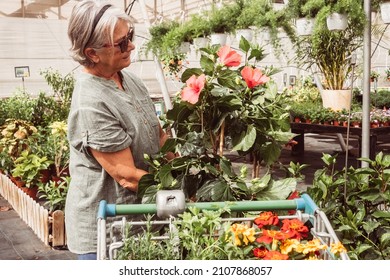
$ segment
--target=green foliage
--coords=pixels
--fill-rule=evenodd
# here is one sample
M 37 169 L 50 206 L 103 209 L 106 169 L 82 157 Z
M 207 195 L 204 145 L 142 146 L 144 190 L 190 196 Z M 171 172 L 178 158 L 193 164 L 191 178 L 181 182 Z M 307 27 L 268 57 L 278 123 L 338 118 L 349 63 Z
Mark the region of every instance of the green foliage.
M 326 166 L 321 170 L 317 170 L 314 177 L 313 186 L 307 190 L 308 194 L 325 213 L 331 222 L 333 227 L 338 234 L 341 242 L 347 248 L 350 259 L 371 260 L 382 259 L 389 260 L 390 256 L 389 244 L 390 240 L 390 217 L 389 213 L 390 201 L 390 191 L 388 187 L 390 182 L 390 155 L 385 155 L 380 151 L 373 160 L 362 158 L 359 159 L 368 163 L 369 167 L 356 168 L 350 167 L 346 170 L 336 171 L 335 166 L 337 156 L 323 155 L 323 160 Z
M 366 20 L 365 14 L 363 8 L 362 1 L 351 0 L 333 1 L 308 0 L 304 6 L 305 8 L 311 5 L 316 8 L 317 13 L 314 31 L 312 35 L 303 37 L 296 40 L 292 39 L 296 49 L 296 56 L 295 60 L 299 66 L 309 70 L 313 65 L 317 66 L 324 77 L 325 81 L 324 89 L 344 89 L 345 82 L 350 76 L 352 69 L 348 59 L 356 50 L 362 46 L 363 33 Z M 345 13 L 348 17 L 348 25 L 346 30 L 342 31 L 329 31 L 327 27 L 326 19 L 329 14 L 335 11 Z M 285 13 L 292 15 L 287 9 L 302 9 L 300 1 L 292 1 L 287 5 Z
M 390 108 L 390 90 L 387 90 L 383 89 L 375 92 L 371 92 L 370 99 L 371 104 L 373 107 L 381 109 L 386 108 Z
M 294 136 L 290 131 L 288 115 L 285 110 L 283 95 L 278 94 L 274 83 L 268 81 L 266 85 L 261 83 L 257 87 L 249 88 L 242 76 L 241 71 L 243 66 L 236 69 L 219 62 L 218 53 L 219 46 L 213 46 L 201 50 L 200 68 L 190 68 L 185 70 L 181 77 L 184 83 L 192 76 L 205 75 L 205 84 L 197 102 L 193 104 L 183 100 L 175 99 L 172 108 L 166 114 L 166 125 L 174 128 L 176 135 L 176 139 L 170 139 L 161 149 L 160 153 L 146 159 L 150 167 L 149 174 L 144 176 L 140 181 L 138 194 L 145 201 L 152 202 L 157 191 L 161 189 L 182 189 L 188 199 L 203 201 L 214 201 L 254 199 L 278 196 L 282 199 L 287 197 L 294 187 L 296 182 L 282 181 L 278 183 L 268 179 L 257 183 L 252 182 L 248 185 L 244 178 L 234 172 L 231 162 L 222 155 L 221 149 L 224 145 L 224 136 L 232 139 L 233 150 L 243 155 L 248 154 L 254 155 L 257 172 L 251 177 L 258 177 L 258 167 L 261 162 L 265 163 L 268 169 L 278 158 L 283 145 Z M 245 58 L 244 65 L 249 65 L 249 59 L 254 65 L 264 57 L 262 49 L 242 38 L 240 46 Z M 166 160 L 165 155 L 169 152 L 180 155 L 170 161 Z M 274 69 L 264 69 L 264 77 L 272 75 Z M 278 187 L 280 192 L 274 192 Z M 262 185 L 261 189 L 258 184 Z
M 24 150 L 20 155 L 15 161 L 15 166 L 11 173 L 15 177 L 20 177 L 21 180 L 25 182 L 26 187 L 36 186 L 38 183 L 41 175 L 40 172 L 49 168 L 52 163 L 47 157 L 39 157 L 38 155 L 30 153 L 28 150 Z
M 69 176 L 65 176 L 60 178 L 62 179 L 58 182 L 51 180 L 46 183 L 38 183 L 39 198 L 45 200 L 44 205 L 48 206 L 51 213 L 57 210 L 64 210 L 65 208 L 66 197 L 71 178 Z
M 212 33 L 228 33 L 232 32 L 235 28 L 240 11 L 236 5 L 224 5 L 221 9 L 214 6 L 212 8 L 206 15 L 208 20 L 209 27 Z
M 175 231 L 164 235 L 167 239 L 159 239 L 161 231 L 157 232 L 153 230 L 149 222 L 147 223 L 146 230 L 139 234 L 131 234 L 131 227 L 126 229 L 126 236 L 124 240 L 124 245 L 118 252 L 117 259 L 124 260 L 132 259 L 133 260 L 154 260 L 158 259 L 163 260 L 221 260 L 246 259 L 250 258 L 252 246 L 248 246 L 244 249 L 232 243 L 231 237 L 228 233 L 231 223 L 222 220 L 222 216 L 229 214 L 227 209 L 220 209 L 213 211 L 206 210 L 190 207 L 187 211 L 179 215 L 178 219 L 173 220 L 173 227 Z

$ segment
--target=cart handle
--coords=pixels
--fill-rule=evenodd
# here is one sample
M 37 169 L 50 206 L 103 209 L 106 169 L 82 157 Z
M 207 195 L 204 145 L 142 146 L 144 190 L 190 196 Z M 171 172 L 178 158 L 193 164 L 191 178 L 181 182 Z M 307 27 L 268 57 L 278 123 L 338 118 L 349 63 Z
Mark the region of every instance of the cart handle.
M 248 211 L 282 210 L 304 210 L 305 213 L 313 214 L 318 208 L 308 194 L 302 194 L 302 197 L 291 200 L 279 200 L 257 201 L 238 201 L 216 202 L 208 202 L 186 203 L 186 208 L 194 207 L 203 210 L 215 210 L 227 207 L 233 212 Z M 157 204 L 109 204 L 104 200 L 100 201 L 97 218 L 100 219 L 106 219 L 106 217 L 113 217 L 118 215 L 145 214 L 157 214 Z

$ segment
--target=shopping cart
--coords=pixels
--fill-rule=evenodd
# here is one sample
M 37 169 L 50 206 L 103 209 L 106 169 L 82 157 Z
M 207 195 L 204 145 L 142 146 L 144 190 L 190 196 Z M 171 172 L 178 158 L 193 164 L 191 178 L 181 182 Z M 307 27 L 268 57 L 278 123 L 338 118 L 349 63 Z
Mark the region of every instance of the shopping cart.
M 279 216 L 280 219 L 287 219 L 296 218 L 304 222 L 310 221 L 312 225 L 310 230 L 312 235 L 324 244 L 328 245 L 338 243 L 339 240 L 327 217 L 307 194 L 303 194 L 302 197 L 290 200 L 248 201 L 220 202 L 208 202 L 184 203 L 184 196 L 181 191 L 173 190 L 175 191 L 160 191 L 157 195 L 157 200 L 156 204 L 108 204 L 103 199 L 100 203 L 98 212 L 97 223 L 98 230 L 97 257 L 99 260 L 114 259 L 117 251 L 124 246 L 125 229 L 129 226 L 146 226 L 146 221 L 128 221 L 125 216 L 129 215 L 150 214 L 157 215 L 160 220 L 147 221 L 155 225 L 164 225 L 168 227 L 170 231 L 174 231 L 173 221 L 178 214 L 183 212 L 190 207 L 194 207 L 203 210 L 217 210 L 223 208 L 228 208 L 232 212 L 274 211 L 281 210 L 295 210 L 295 214 L 286 216 Z M 115 221 L 111 223 L 109 229 L 107 229 L 106 217 L 118 217 L 123 216 L 121 220 Z M 225 221 L 253 221 L 253 217 L 248 218 L 224 218 Z M 334 255 L 328 250 L 322 257 L 324 259 L 334 259 Z M 344 252 L 338 257 L 342 260 L 348 260 L 349 256 Z M 156 237 L 156 239 L 165 239 L 172 238 L 168 235 L 166 236 Z M 121 232 L 120 237 L 113 232 Z

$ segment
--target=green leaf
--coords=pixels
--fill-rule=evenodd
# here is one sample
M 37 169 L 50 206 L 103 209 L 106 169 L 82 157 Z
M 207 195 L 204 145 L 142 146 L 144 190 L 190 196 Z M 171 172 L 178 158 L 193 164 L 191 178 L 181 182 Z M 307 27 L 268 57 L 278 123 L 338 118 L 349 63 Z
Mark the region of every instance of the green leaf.
M 192 75 L 194 75 L 198 77 L 203 74 L 202 69 L 196 68 L 189 68 L 185 70 L 181 76 L 181 80 L 184 84 Z
M 381 223 L 372 221 L 368 221 L 368 222 L 363 223 L 363 227 L 365 231 L 366 231 L 368 235 L 370 234 L 376 229 L 380 226 L 381 226 Z
M 386 233 L 382 234 L 380 238 L 380 243 L 381 241 L 382 246 L 388 246 L 388 245 L 390 241 L 390 233 Z
M 165 142 L 163 146 L 161 147 L 160 152 L 164 154 L 168 153 L 169 152 L 175 152 L 175 148 L 177 145 L 177 139 L 173 138 L 168 138 Z
M 235 89 L 237 86 L 236 82 L 235 82 L 237 75 L 237 74 L 229 69 L 228 69 L 220 72 L 220 74 L 217 79 L 219 84 L 223 86 L 227 87 L 231 89 Z
M 148 187 L 149 188 L 151 186 L 156 184 L 155 179 L 154 181 L 154 176 L 151 174 L 144 174 L 139 181 L 138 186 L 138 190 L 137 194 L 139 198 L 143 197 Z
M 296 190 L 297 183 L 296 179 L 292 178 L 287 178 L 285 179 L 278 180 L 276 181 L 272 181 L 269 187 L 260 192 L 256 194 L 256 199 L 259 200 L 282 200 L 287 198 L 290 194 L 292 192 Z
M 372 217 L 379 218 L 383 218 L 390 219 L 390 212 L 388 211 L 375 211 L 372 215 L 374 216 Z
M 246 132 L 242 132 L 239 139 L 238 143 L 234 146 L 232 150 L 235 151 L 247 151 L 254 145 L 256 138 L 256 129 L 254 126 L 250 125 L 249 125 Z
M 239 48 L 245 53 L 246 53 L 250 50 L 250 46 L 251 47 L 249 42 L 248 41 L 245 37 L 241 36 L 241 38 L 239 44 Z
M 172 183 L 174 179 L 171 173 L 171 166 L 169 165 L 165 165 L 161 167 L 159 174 L 159 178 L 161 182 L 163 188 L 167 188 L 171 187 Z
M 363 252 L 372 248 L 373 247 L 367 244 L 360 244 L 360 246 L 359 244 L 355 250 L 359 256 L 362 252 Z
M 222 181 L 218 179 L 214 179 L 216 180 L 210 180 L 199 189 L 196 195 L 200 202 L 201 201 L 228 201 L 235 200 L 231 192 L 229 187 L 225 181 Z
M 214 71 L 215 62 L 206 56 L 202 55 L 200 59 L 200 63 L 201 67 L 205 70 L 205 72 L 209 73 L 213 73 Z

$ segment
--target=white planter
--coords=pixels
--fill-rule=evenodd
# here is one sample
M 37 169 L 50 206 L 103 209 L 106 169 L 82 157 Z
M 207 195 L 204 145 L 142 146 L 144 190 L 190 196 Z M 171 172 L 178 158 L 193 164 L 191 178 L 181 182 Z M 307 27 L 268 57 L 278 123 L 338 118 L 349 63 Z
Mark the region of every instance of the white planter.
M 335 30 L 335 31 L 340 30 L 344 30 L 347 28 L 348 24 L 348 19 L 347 15 L 338 13 L 332 13 L 332 14 L 328 16 L 326 20 L 328 29 L 332 31 Z
M 296 26 L 297 34 L 300 36 L 307 36 L 311 35 L 314 27 L 315 19 L 311 18 L 298 18 L 296 21 Z
M 191 49 L 190 48 L 190 43 L 188 42 L 182 42 L 180 46 L 180 52 L 183 53 L 189 53 Z
M 335 111 L 339 111 L 343 109 L 349 109 L 351 105 L 352 95 L 352 90 L 322 90 L 321 93 L 322 102 L 324 107 L 333 109 Z
M 236 30 L 236 39 L 239 43 L 241 39 L 241 36 L 244 37 L 247 41 L 251 42 L 253 38 L 253 31 L 250 29 L 240 29 Z
M 227 38 L 227 34 L 225 33 L 215 33 L 211 34 L 211 45 L 215 45 L 218 44 L 222 46 L 226 44 Z
M 204 37 L 200 37 L 198 38 L 194 38 L 193 43 L 196 49 L 204 48 L 208 46 L 209 42 L 209 39 Z
M 380 3 L 381 16 L 382 20 L 385 24 L 389 24 L 390 22 L 390 2 Z

